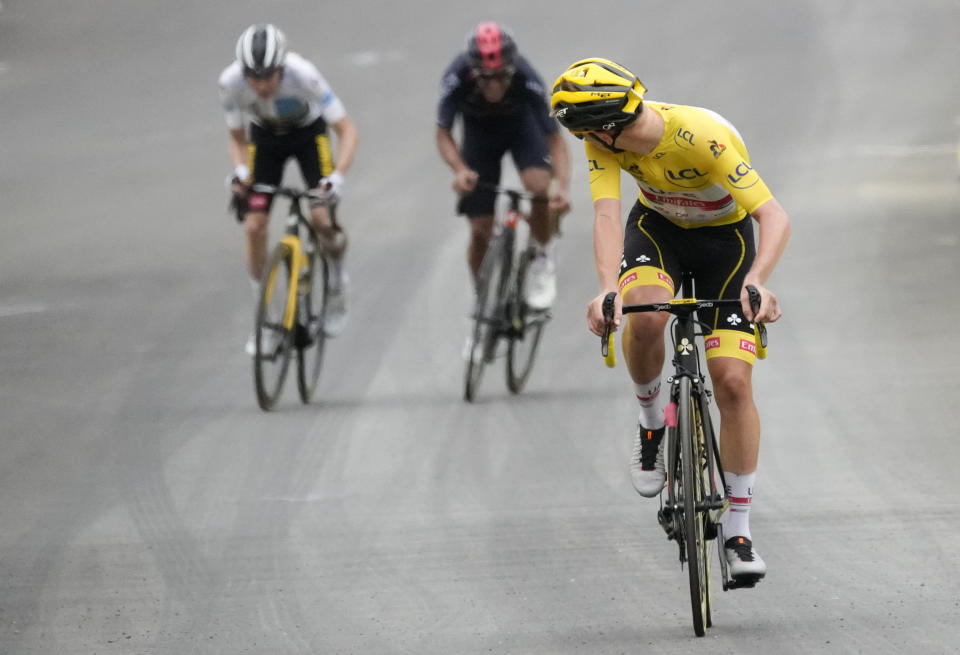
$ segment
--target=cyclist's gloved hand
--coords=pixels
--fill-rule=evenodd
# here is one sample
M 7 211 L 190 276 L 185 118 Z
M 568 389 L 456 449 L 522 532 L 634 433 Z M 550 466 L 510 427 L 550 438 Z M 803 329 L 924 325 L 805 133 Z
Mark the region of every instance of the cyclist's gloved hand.
M 232 194 L 236 196 L 242 196 L 246 195 L 247 189 L 247 183 L 250 177 L 250 170 L 245 164 L 240 164 L 235 167 L 233 174 L 227 178 L 226 183 Z
M 453 184 L 453 188 L 457 193 L 462 194 L 472 191 L 475 187 L 479 178 L 479 174 L 475 171 L 466 167 L 456 172 Z
M 338 171 L 334 170 L 330 175 L 320 180 L 319 187 L 322 194 L 328 199 L 332 201 L 336 201 L 342 196 L 342 192 L 344 181 L 343 175 Z

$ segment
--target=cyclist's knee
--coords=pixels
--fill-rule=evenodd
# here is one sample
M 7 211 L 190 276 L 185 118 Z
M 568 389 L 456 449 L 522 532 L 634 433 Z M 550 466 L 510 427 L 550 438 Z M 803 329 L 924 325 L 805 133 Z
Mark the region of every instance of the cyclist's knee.
M 646 312 L 644 313 L 634 313 L 627 315 L 626 328 L 629 332 L 629 338 L 631 342 L 639 345 L 653 342 L 658 340 L 662 341 L 664 328 L 669 317 L 666 313 L 660 312 Z
M 748 364 L 739 360 L 732 359 L 727 365 L 715 361 L 710 370 L 713 389 L 719 408 L 734 408 L 746 406 L 753 402 L 751 374 L 753 368 Z
M 244 220 L 245 230 L 248 238 L 255 239 L 262 239 L 267 236 L 269 221 L 268 215 L 264 212 L 250 212 L 245 215 Z
M 546 194 L 549 189 L 551 174 L 549 170 L 542 168 L 530 167 L 520 171 L 521 181 L 524 187 L 528 192 Z

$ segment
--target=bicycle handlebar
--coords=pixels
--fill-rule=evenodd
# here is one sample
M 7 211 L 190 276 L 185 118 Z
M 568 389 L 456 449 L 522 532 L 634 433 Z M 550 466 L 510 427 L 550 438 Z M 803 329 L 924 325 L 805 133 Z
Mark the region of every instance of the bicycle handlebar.
M 286 197 L 292 200 L 304 198 L 319 204 L 330 205 L 335 203 L 333 198 L 316 189 L 304 189 L 259 183 L 256 183 L 250 186 L 251 191 L 262 193 L 267 193 Z
M 478 182 L 476 186 L 476 190 L 485 191 L 508 196 L 515 199 L 522 199 L 534 202 L 549 202 L 549 196 L 539 193 L 533 193 L 505 187 L 484 182 Z
M 700 309 L 709 309 L 727 306 L 739 307 L 742 302 L 738 299 L 724 299 L 702 300 L 691 298 L 671 300 L 667 302 L 632 305 L 623 305 L 622 314 L 665 311 L 678 316 L 688 316 Z M 608 367 L 615 367 L 616 359 L 612 326 L 617 292 L 610 292 L 604 297 L 602 309 L 605 320 L 604 332 L 601 338 L 601 353 Z M 766 356 L 767 338 L 765 324 L 754 321 L 755 335 L 758 339 L 757 350 L 757 357 L 763 360 Z M 751 309 L 755 315 L 760 309 L 761 295 L 754 285 L 746 285 Z

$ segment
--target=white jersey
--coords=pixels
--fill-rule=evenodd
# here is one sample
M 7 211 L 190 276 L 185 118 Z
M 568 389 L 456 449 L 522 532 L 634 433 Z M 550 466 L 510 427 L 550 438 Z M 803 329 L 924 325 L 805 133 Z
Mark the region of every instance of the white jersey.
M 274 133 L 282 133 L 311 124 L 321 116 L 328 124 L 334 124 L 346 116 L 345 108 L 328 83 L 313 64 L 295 53 L 287 53 L 284 65 L 283 74 L 277 93 L 269 99 L 261 99 L 245 80 L 240 62 L 235 61 L 222 72 L 219 79 L 219 89 L 228 129 L 242 129 L 247 119 Z

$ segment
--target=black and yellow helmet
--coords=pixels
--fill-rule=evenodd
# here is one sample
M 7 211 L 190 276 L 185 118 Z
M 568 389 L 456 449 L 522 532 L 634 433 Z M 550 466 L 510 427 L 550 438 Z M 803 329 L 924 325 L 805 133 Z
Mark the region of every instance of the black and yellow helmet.
M 613 61 L 600 58 L 589 58 L 577 62 L 568 67 L 557 79 L 554 84 L 551 101 L 552 114 L 564 127 L 573 132 L 600 131 L 621 129 L 635 120 L 641 111 L 643 96 L 646 90 L 636 75 Z

